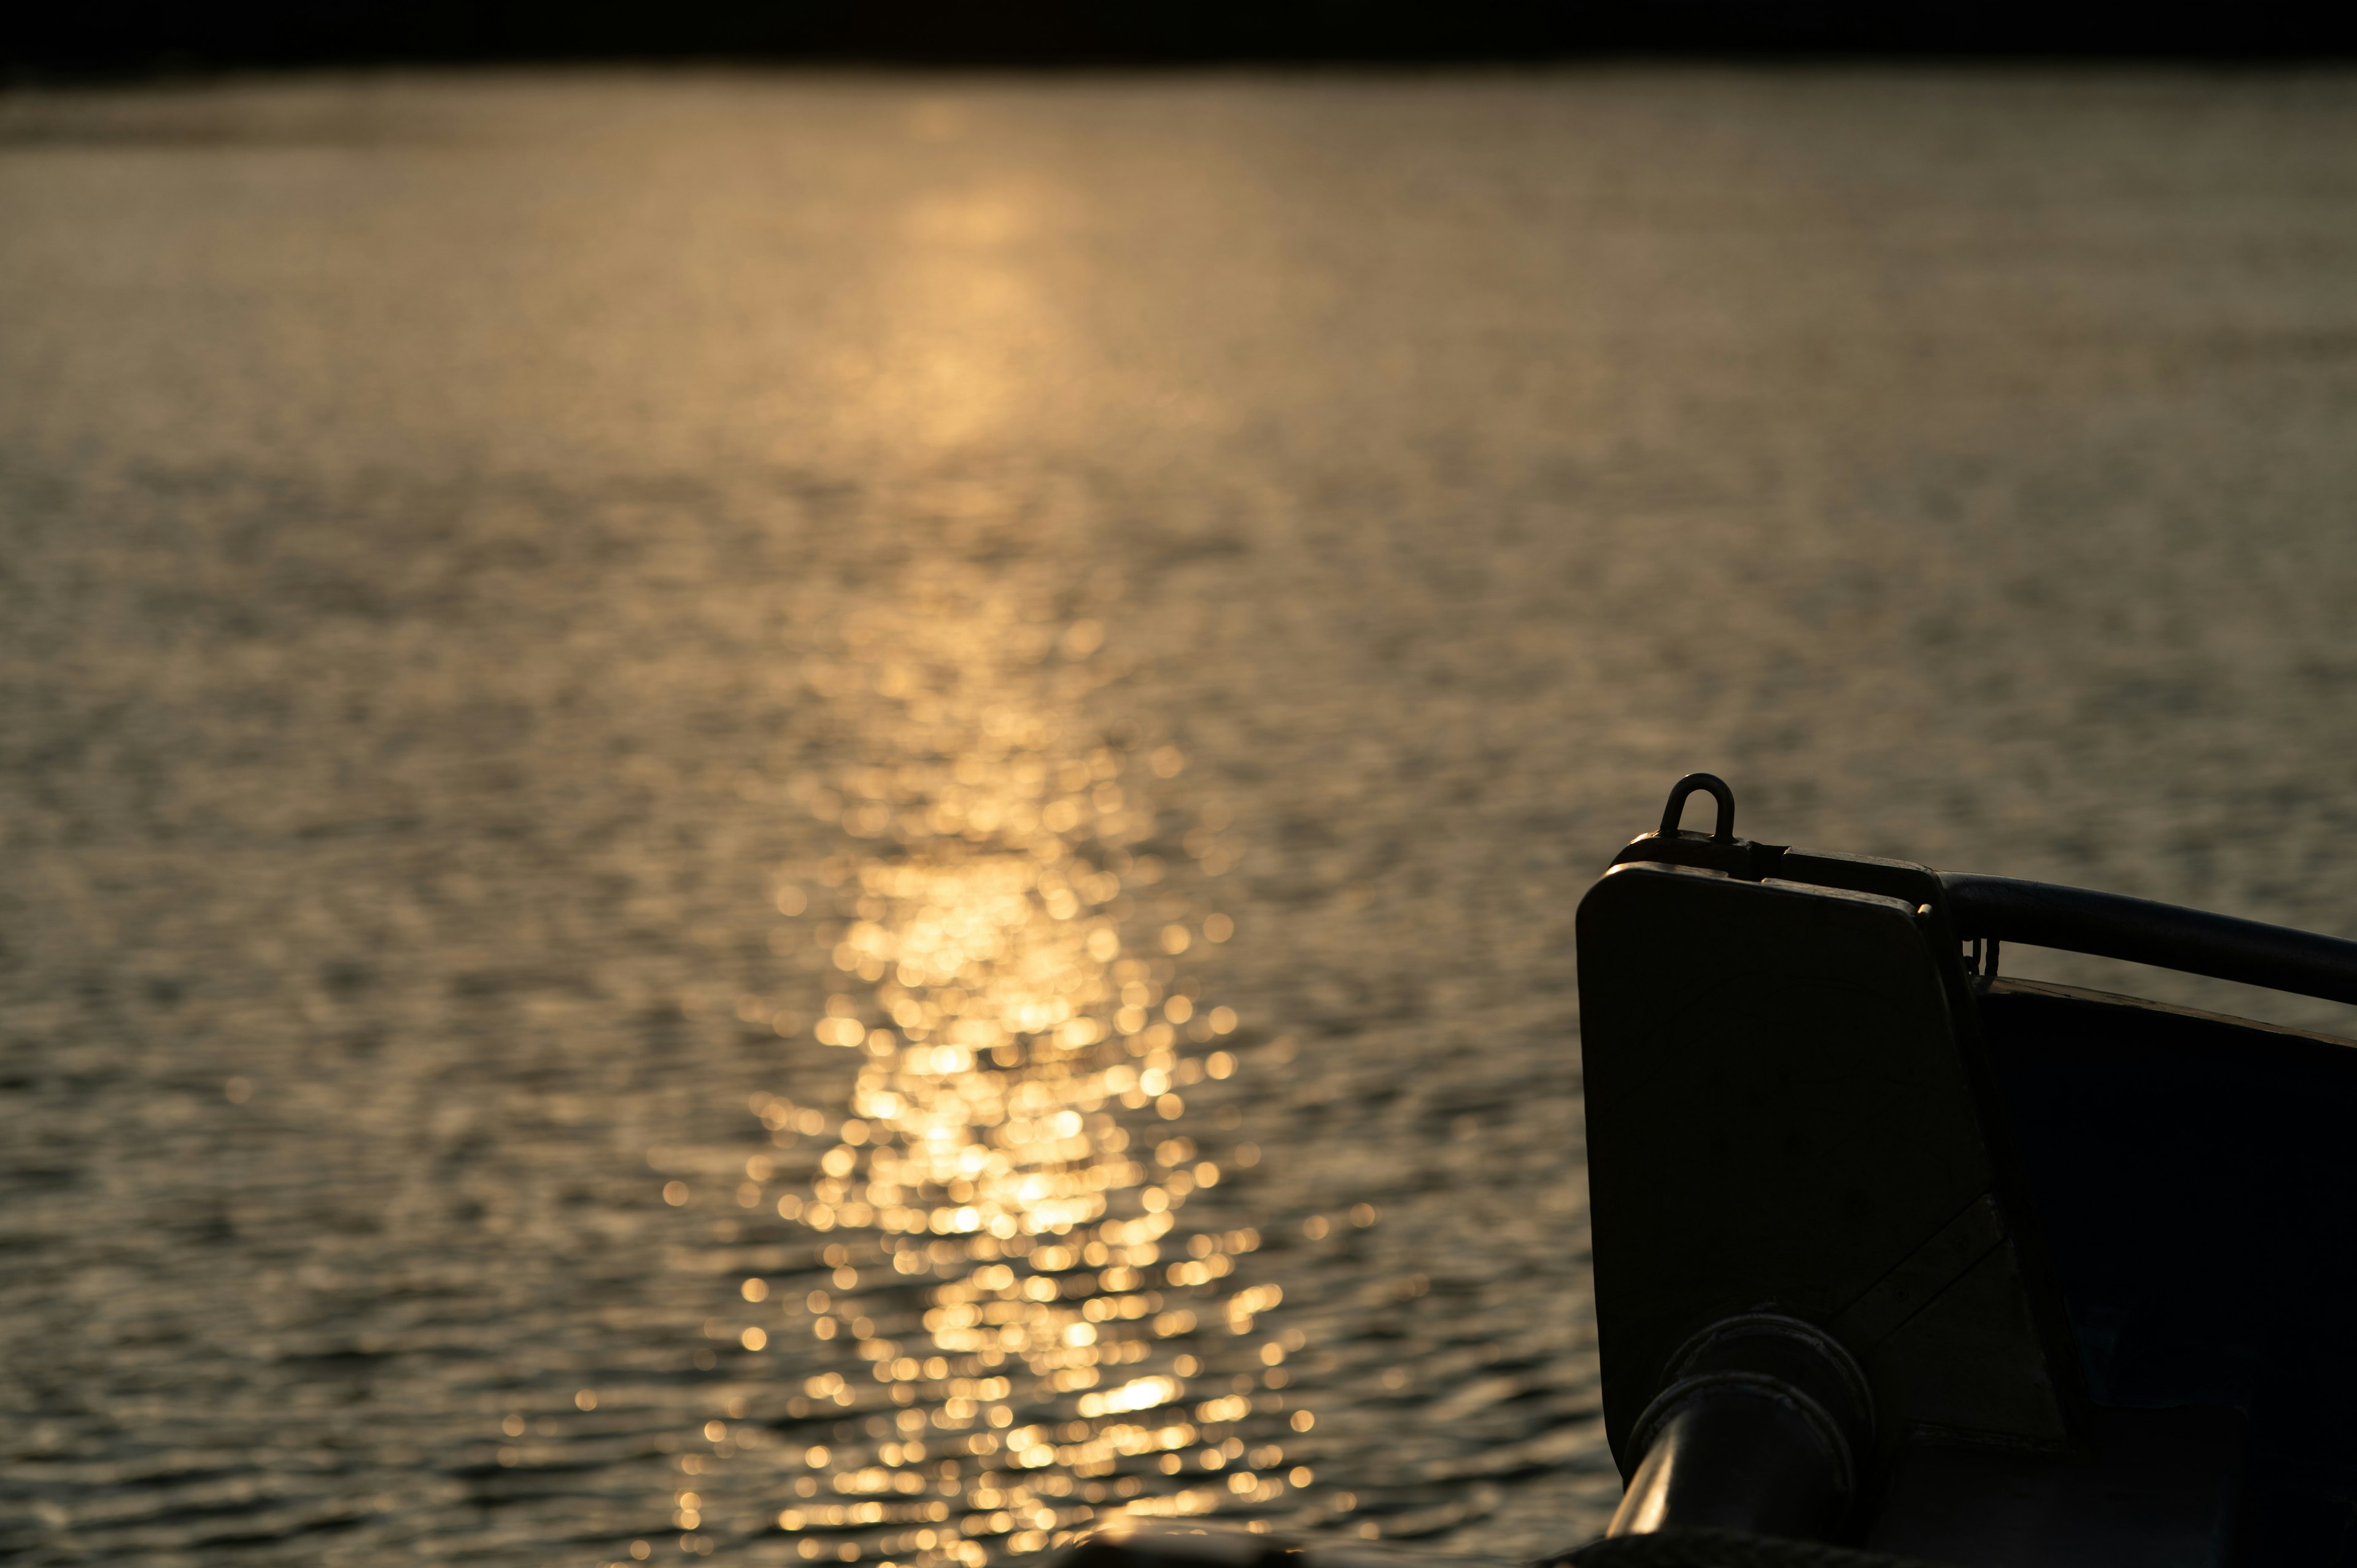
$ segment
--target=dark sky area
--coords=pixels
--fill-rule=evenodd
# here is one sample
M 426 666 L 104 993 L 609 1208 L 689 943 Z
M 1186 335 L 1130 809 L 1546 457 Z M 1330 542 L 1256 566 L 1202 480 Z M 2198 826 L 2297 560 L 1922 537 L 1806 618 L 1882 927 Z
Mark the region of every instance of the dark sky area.
M 136 0 L 33 0 L 0 34 L 0 70 L 13 76 L 339 63 L 721 58 L 955 64 L 1050 64 L 1555 59 L 1600 56 L 2088 58 L 2276 60 L 2357 54 L 2357 14 L 2336 8 L 2218 5 L 2177 8 L 1938 3 L 1910 5 L 1545 3 L 1530 0 L 1296 0 L 1291 5 L 1214 0 L 1190 4 L 973 4 L 956 0 L 817 4 L 738 0 L 233 0 L 221 4 Z

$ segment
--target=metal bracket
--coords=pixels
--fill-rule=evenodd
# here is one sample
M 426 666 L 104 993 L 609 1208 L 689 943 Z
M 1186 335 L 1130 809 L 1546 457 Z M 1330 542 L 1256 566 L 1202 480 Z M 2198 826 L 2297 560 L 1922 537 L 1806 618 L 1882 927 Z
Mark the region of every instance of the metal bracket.
M 1734 843 L 1735 800 L 1731 787 L 1717 775 L 1697 771 L 1679 779 L 1671 790 L 1659 831 L 1663 838 L 1678 835 L 1683 811 L 1690 796 L 1698 790 L 1709 793 L 1717 803 L 1717 813 L 1711 839 L 1715 843 Z

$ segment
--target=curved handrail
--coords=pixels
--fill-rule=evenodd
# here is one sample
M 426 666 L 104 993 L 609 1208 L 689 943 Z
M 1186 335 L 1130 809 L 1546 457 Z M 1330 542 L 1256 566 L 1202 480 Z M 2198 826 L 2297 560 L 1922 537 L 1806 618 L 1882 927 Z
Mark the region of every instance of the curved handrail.
M 1984 938 L 2122 960 L 2357 1005 L 2357 941 L 2123 896 L 2024 880 L 1964 874 L 1941 874 L 1951 918 L 1959 938 Z

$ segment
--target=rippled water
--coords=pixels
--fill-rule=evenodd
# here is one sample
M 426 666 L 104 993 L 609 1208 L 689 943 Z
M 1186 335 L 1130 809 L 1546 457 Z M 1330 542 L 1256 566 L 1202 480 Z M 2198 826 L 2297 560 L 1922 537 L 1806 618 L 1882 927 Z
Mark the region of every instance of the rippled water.
M 2345 77 L 1602 73 L 1381 79 L 370 78 L 0 98 L 0 1547 L 27 1561 L 984 1563 L 1119 1512 L 1205 1515 L 1518 1555 L 1585 1539 L 1618 1496 L 1596 1413 L 1570 914 L 1585 881 L 1689 766 L 1728 773 L 1761 836 L 2078 882 L 2352 931 L 2357 575 L 2357 86 Z M 2172 999 L 2239 999 L 2158 976 Z

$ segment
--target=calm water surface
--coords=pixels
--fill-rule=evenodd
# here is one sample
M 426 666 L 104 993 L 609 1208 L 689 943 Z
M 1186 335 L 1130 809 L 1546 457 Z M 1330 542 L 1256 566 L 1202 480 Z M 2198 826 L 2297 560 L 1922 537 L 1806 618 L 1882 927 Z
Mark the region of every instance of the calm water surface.
M 2343 77 L 1594 74 L 1394 79 L 361 78 L 0 99 L 0 1546 L 27 1563 L 828 1562 L 946 1568 L 1027 1553 L 1115 1513 L 1198 1516 L 1522 1555 L 1593 1534 L 1619 1494 L 1597 1414 L 1570 917 L 1584 884 L 1687 767 L 1727 772 L 1762 836 L 2169 897 L 2344 933 L 2357 929 L 2357 82 Z M 2162 977 L 2172 999 L 2242 1000 Z

